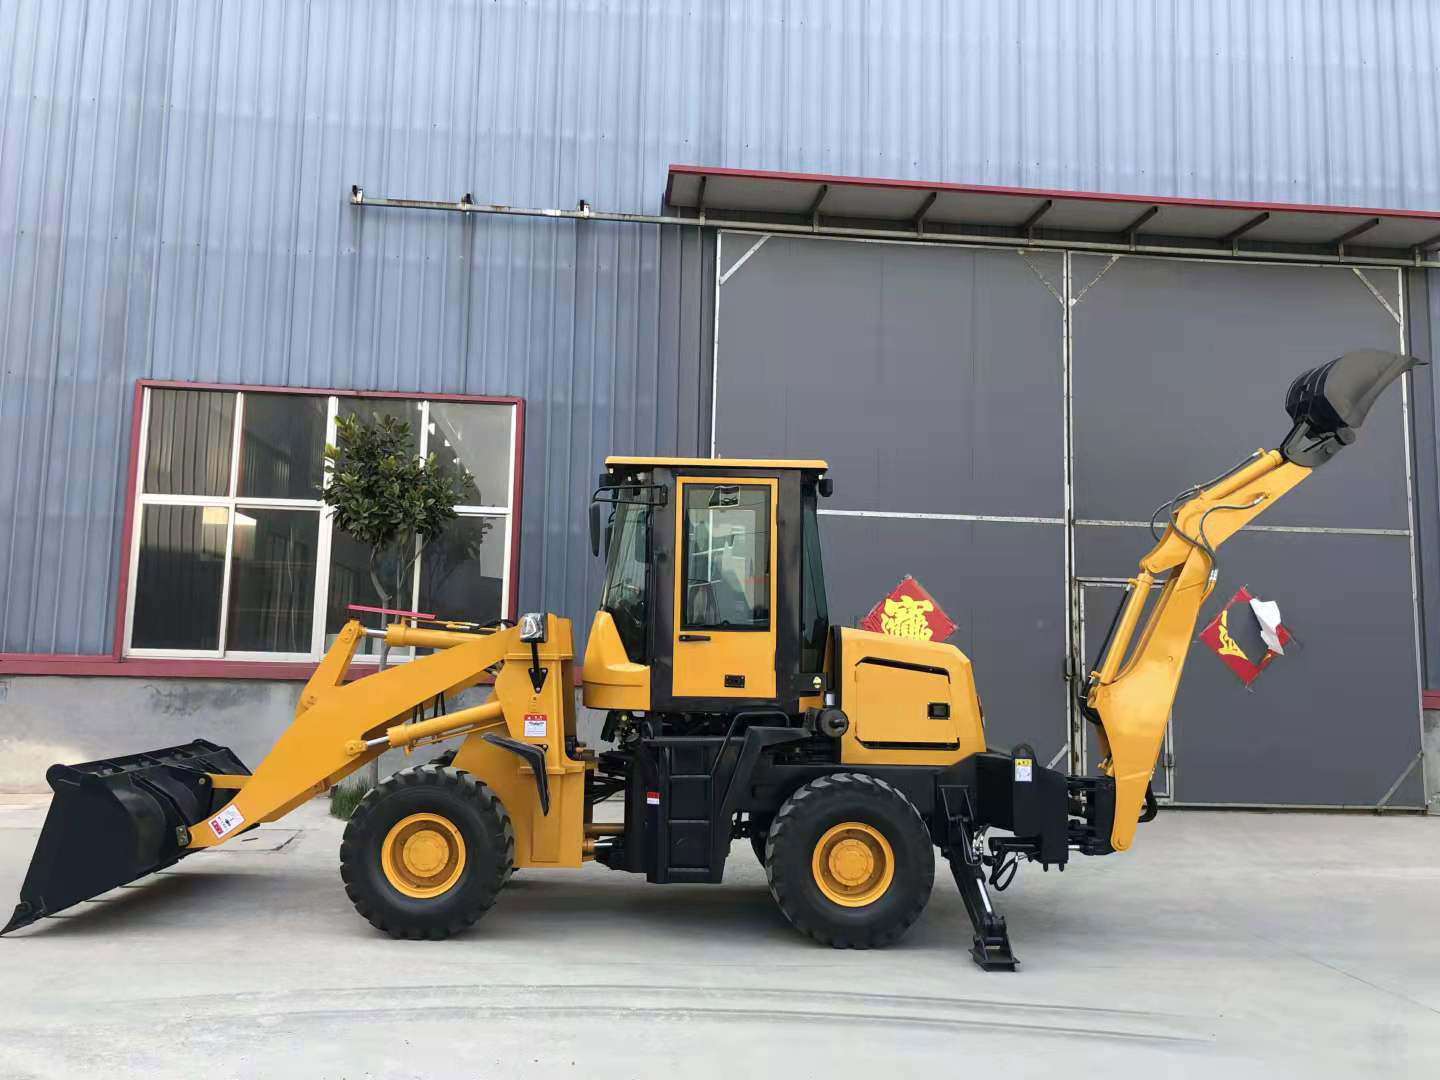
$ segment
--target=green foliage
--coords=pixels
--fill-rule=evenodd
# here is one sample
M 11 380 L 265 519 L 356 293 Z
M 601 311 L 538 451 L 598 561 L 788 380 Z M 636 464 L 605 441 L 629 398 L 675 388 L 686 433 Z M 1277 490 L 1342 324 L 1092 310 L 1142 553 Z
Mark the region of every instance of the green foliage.
M 331 788 L 329 794 L 330 814 L 339 819 L 348 821 L 369 790 L 368 786 L 349 784 L 342 784 Z
M 336 527 L 370 550 L 370 575 L 382 607 L 406 594 L 405 579 L 417 560 L 416 537 L 428 544 L 445 535 L 446 526 L 457 517 L 455 510 L 461 491 L 474 484 L 465 470 L 448 471 L 439 465 L 433 453 L 422 459 L 413 453 L 409 423 L 384 413 L 371 423 L 353 415 L 337 418 L 336 444 L 325 447 L 326 486 L 321 497 L 333 510 Z M 393 582 L 381 582 L 380 567 L 395 573 Z M 460 554 L 473 557 L 473 550 Z
M 325 467 L 329 480 L 322 497 L 335 513 L 335 526 L 372 550 L 382 550 L 417 534 L 428 541 L 442 534 L 446 524 L 457 516 L 454 509 L 460 498 L 455 476 L 442 472 L 433 454 L 422 460 L 410 452 L 410 424 L 391 415 L 382 415 L 373 425 L 353 416 L 337 418 L 337 444 L 326 448 Z

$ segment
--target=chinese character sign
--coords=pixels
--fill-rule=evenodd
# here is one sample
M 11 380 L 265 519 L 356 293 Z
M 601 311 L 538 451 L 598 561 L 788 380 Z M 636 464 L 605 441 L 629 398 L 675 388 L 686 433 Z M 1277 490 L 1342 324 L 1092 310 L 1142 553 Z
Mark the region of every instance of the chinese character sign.
M 936 600 L 912 577 L 907 575 L 892 592 L 875 606 L 860 624 L 862 629 L 900 638 L 925 641 L 943 641 L 955 631 L 956 625 L 941 608 Z
M 1278 656 L 1284 655 L 1284 646 L 1292 640 L 1291 632 L 1281 623 L 1278 605 L 1253 596 L 1246 587 L 1241 587 L 1200 633 L 1200 638 L 1245 686 L 1249 687 L 1266 667 Z M 1252 639 L 1249 653 L 1236 637 Z M 1251 660 L 1251 652 L 1258 656 L 1258 660 Z

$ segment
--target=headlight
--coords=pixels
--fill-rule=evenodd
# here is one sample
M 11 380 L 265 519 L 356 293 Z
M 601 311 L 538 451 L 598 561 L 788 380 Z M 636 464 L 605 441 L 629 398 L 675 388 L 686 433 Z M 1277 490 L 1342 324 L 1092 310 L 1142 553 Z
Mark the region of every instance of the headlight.
M 540 643 L 546 641 L 546 615 L 542 612 L 523 613 L 520 619 L 520 639 L 524 642 Z

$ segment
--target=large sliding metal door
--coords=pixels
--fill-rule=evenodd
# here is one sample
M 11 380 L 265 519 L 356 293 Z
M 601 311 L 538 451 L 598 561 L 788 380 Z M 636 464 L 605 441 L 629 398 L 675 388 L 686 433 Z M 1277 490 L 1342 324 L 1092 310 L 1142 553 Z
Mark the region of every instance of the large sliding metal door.
M 1220 581 L 1200 616 L 1206 622 L 1241 585 L 1278 604 L 1299 642 L 1246 690 L 1204 646 L 1192 646 L 1172 720 L 1173 769 L 1168 793 L 1175 802 L 1198 804 L 1376 805 L 1417 757 L 1420 735 L 1406 407 L 1401 391 L 1379 400 L 1358 441 L 1220 551 Z M 1282 405 L 1290 380 L 1307 368 L 1356 347 L 1403 348 L 1401 281 L 1397 271 L 1245 264 L 1074 254 L 1070 260 L 1076 578 L 1085 589 L 1090 628 L 1109 619 L 1090 615 L 1097 590 L 1082 584 L 1130 575 L 1152 541 L 1147 522 L 1156 505 L 1171 494 L 1220 473 L 1251 448 L 1276 446 L 1289 426 Z M 1423 803 L 1418 769 L 1391 796 L 1391 805 Z
M 1152 542 L 1146 523 L 1155 505 L 1182 488 L 1215 475 L 1253 448 L 1276 445 L 1286 431 L 1283 394 L 1296 373 L 1354 347 L 1403 348 L 1403 305 L 1398 271 L 1077 254 L 721 233 L 718 240 L 711 449 L 719 456 L 825 457 L 832 463 L 837 492 L 822 511 L 832 618 L 852 625 L 907 572 L 922 580 L 960 626 L 952 640 L 974 661 L 990 740 L 1001 747 L 1027 738 L 1046 761 L 1068 748 L 1073 766 L 1094 769 L 1093 745 L 1069 700 L 1064 667 L 1091 664 L 1124 580 Z M 1407 417 L 1401 393 L 1390 393 L 1377 405 L 1358 442 L 1222 551 L 1221 579 L 1202 617 L 1209 617 L 1241 584 L 1278 603 L 1300 642 L 1246 691 L 1204 647 L 1193 647 L 1175 709 L 1172 739 L 1156 777 L 1156 791 L 1183 803 L 1314 805 L 1420 805 L 1420 770 L 1389 791 L 1419 753 L 1420 732 Z
M 727 234 L 720 237 L 713 451 L 720 456 L 822 457 L 831 463 L 836 493 L 821 509 L 831 617 L 853 625 L 907 573 L 919 578 L 959 626 L 952 640 L 973 660 L 990 738 L 998 746 L 1029 738 L 1046 761 L 1066 744 L 1065 436 L 1061 356 L 1063 255 Z

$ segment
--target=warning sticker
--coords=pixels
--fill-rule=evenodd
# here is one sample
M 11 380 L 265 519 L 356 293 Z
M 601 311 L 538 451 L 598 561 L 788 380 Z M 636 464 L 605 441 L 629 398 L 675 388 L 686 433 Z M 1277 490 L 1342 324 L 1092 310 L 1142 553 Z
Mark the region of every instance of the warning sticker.
M 524 719 L 524 737 L 529 738 L 544 738 L 547 733 L 547 717 L 543 714 L 525 714 Z
M 646 797 L 646 801 L 648 805 L 659 805 L 660 801 L 660 797 L 658 791 L 648 791 Z
M 1032 776 L 1033 760 L 1029 758 L 1015 758 L 1015 774 L 1014 778 L 1015 782 L 1032 782 Z
M 243 824 L 245 819 L 236 806 L 230 805 L 206 822 L 216 837 L 223 837 Z

